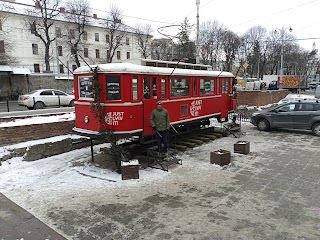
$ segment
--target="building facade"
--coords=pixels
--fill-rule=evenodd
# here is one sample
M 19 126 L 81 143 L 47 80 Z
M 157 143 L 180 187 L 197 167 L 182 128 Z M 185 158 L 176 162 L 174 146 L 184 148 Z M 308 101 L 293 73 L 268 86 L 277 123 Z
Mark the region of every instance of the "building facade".
M 45 65 L 45 46 L 41 39 L 35 35 L 30 27 L 30 16 L 28 12 L 33 11 L 37 11 L 37 6 L 31 6 L 8 2 L 0 2 L 0 54 L 5 55 L 6 60 L 6 65 L 29 69 L 32 74 L 46 72 Z M 58 77 L 66 76 L 72 72 L 77 66 L 68 39 L 77 26 L 76 24 L 70 22 L 66 17 L 65 9 L 61 6 L 59 15 L 53 21 L 53 25 L 50 29 L 49 33 L 52 39 L 57 39 L 51 42 L 49 51 L 50 55 L 50 71 Z M 92 16 L 88 17 L 88 23 L 85 27 L 85 32 L 81 37 L 81 42 L 78 49 L 81 65 L 92 64 L 106 63 L 109 55 L 108 46 L 110 43 L 110 33 L 105 25 L 106 19 L 101 19 L 95 14 Z M 133 59 L 142 58 L 137 43 L 134 29 L 130 27 L 120 23 L 121 26 L 113 33 L 117 36 L 121 36 L 121 41 L 120 46 L 116 49 L 112 62 L 119 62 L 125 59 Z

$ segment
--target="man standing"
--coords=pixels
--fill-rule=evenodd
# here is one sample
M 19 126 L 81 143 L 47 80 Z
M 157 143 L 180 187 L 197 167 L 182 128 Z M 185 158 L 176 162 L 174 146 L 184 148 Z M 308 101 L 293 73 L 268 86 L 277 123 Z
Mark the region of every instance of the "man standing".
M 153 129 L 157 132 L 156 136 L 158 141 L 158 149 L 161 157 L 167 156 L 166 155 L 168 147 L 168 132 L 170 128 L 170 121 L 168 112 L 162 105 L 162 101 L 159 100 L 157 103 L 157 107 L 152 112 L 150 118 L 150 122 Z

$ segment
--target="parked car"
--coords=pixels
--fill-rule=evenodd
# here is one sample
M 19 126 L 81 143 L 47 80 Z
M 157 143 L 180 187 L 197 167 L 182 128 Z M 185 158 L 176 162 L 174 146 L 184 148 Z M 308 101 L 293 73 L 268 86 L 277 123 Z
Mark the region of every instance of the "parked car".
M 285 103 L 298 101 L 301 100 L 305 101 L 308 100 L 316 100 L 316 98 L 314 96 L 302 94 L 289 94 L 284 98 L 282 99 L 276 104 L 280 105 Z
M 276 107 L 270 110 L 254 112 L 251 118 L 251 123 L 256 126 L 259 130 L 264 131 L 275 128 L 303 129 L 308 130 L 312 130 L 315 136 L 320 136 L 320 100 L 301 100 L 299 101 L 286 103 Z
M 20 95 L 18 99 L 18 103 L 20 106 L 24 106 L 31 110 L 32 109 L 41 109 L 45 107 L 58 106 L 74 106 L 74 95 L 70 95 L 62 91 L 53 89 L 39 89 L 26 94 Z
M 320 85 L 320 82 L 311 82 L 307 84 L 307 88 L 309 88 L 311 90 L 316 89 L 317 86 Z

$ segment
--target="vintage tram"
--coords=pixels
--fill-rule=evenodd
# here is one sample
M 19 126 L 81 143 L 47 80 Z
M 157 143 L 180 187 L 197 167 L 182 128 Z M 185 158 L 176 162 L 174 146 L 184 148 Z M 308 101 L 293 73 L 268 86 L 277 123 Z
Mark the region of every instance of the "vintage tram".
M 176 64 L 177 67 L 144 66 L 130 63 L 111 63 L 92 66 L 83 66 L 74 71 L 75 101 L 75 109 L 76 117 L 74 131 L 81 135 L 85 135 L 92 138 L 97 137 L 104 131 L 109 129 L 121 137 L 136 136 L 143 142 L 145 138 L 154 134 L 149 121 L 150 115 L 158 100 L 162 100 L 164 108 L 168 109 L 171 124 L 177 128 L 189 126 L 201 126 L 210 124 L 209 119 L 215 117 L 219 119 L 227 118 L 229 113 L 235 109 L 236 103 L 233 94 L 234 75 L 228 72 L 213 71 L 194 68 L 191 64 Z M 103 123 L 92 110 L 94 99 L 94 75 L 100 86 L 100 94 L 99 103 L 103 108 Z

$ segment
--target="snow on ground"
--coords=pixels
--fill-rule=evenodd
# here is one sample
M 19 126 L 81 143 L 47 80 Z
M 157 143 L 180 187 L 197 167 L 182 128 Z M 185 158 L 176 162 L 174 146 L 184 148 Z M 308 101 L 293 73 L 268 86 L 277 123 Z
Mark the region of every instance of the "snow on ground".
M 5 122 L 0 122 L 0 128 L 3 127 L 10 127 L 17 126 L 28 125 L 39 124 L 56 122 L 71 121 L 75 119 L 75 112 L 70 112 L 72 113 L 61 114 L 63 115 L 45 116 L 38 116 L 20 119 L 15 119 L 11 121 Z

